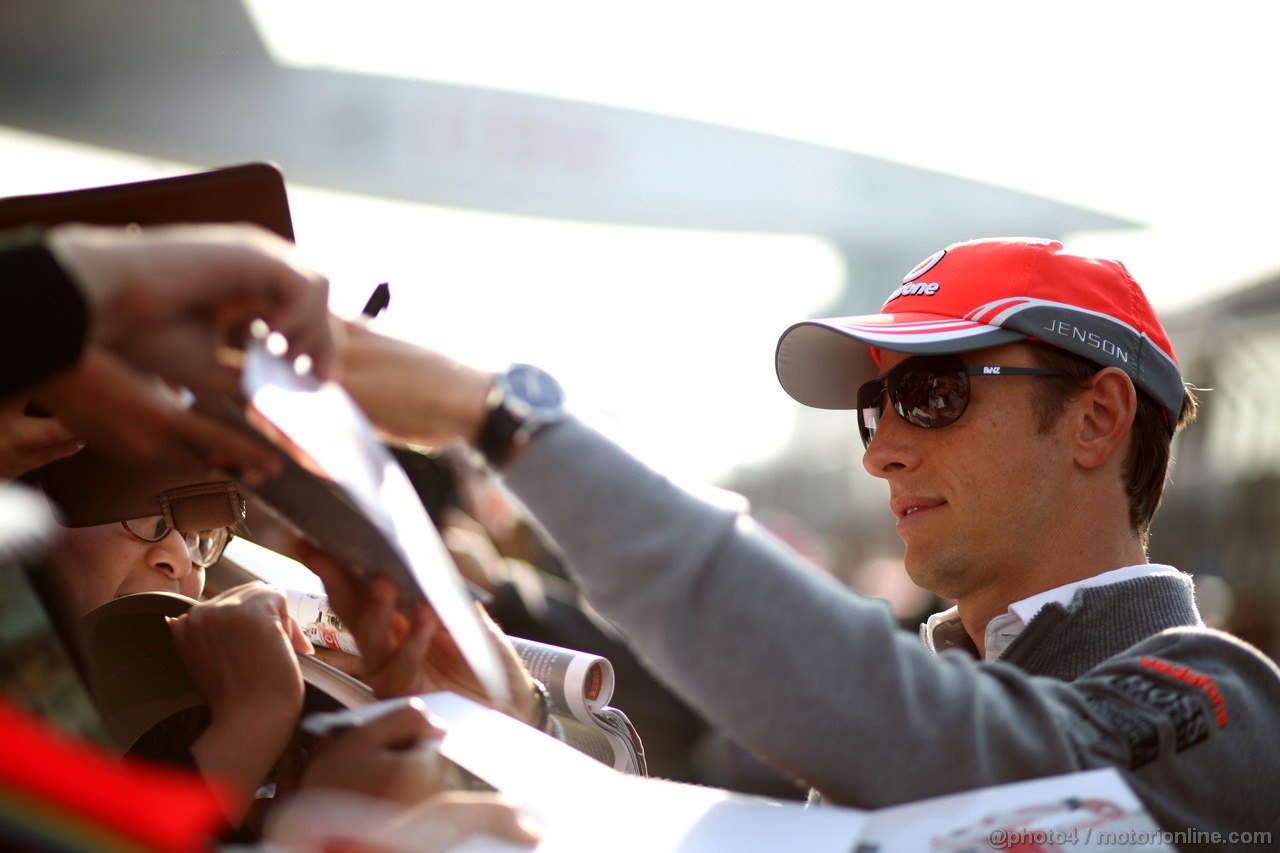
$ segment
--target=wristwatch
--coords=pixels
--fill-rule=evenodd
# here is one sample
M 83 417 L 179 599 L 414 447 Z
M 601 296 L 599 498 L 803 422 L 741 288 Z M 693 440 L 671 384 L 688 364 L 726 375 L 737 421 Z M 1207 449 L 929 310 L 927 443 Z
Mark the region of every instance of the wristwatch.
M 514 364 L 505 371 L 495 376 L 486 401 L 487 416 L 476 437 L 475 446 L 493 467 L 500 468 L 540 430 L 564 418 L 564 393 L 558 382 L 546 372 L 530 364 Z

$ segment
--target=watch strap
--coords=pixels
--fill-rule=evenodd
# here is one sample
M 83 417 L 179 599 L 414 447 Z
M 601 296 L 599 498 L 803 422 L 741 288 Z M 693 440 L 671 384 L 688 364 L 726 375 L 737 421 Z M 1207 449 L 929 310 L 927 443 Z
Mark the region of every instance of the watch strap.
M 491 388 L 487 414 L 475 441 L 475 446 L 492 467 L 501 468 L 509 456 L 522 423 L 504 403 L 504 394 L 495 381 L 495 385 Z

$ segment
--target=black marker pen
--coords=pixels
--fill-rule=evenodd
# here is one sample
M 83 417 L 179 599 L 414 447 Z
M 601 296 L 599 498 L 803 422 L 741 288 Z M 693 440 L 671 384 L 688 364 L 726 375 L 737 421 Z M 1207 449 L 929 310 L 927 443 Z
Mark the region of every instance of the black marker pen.
M 357 321 L 366 325 L 382 313 L 389 304 L 390 299 L 389 292 L 389 285 L 386 281 L 377 285 L 363 308 Z

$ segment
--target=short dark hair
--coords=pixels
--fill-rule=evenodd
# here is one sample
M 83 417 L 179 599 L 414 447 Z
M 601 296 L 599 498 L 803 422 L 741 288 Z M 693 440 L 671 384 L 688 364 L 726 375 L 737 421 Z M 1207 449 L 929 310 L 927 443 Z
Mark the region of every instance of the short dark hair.
M 1137 392 L 1138 407 L 1132 430 L 1133 439 L 1125 462 L 1123 477 L 1129 504 L 1131 526 L 1141 537 L 1144 548 L 1148 545 L 1150 525 L 1161 501 L 1171 461 L 1170 451 L 1173 434 L 1193 421 L 1198 409 L 1198 402 L 1190 386 L 1185 386 L 1181 408 L 1173 422 L 1160 404 L 1141 390 Z M 1063 375 L 1046 377 L 1044 381 L 1036 383 L 1033 401 L 1042 432 L 1047 432 L 1055 425 L 1069 401 L 1079 394 L 1087 380 L 1103 367 L 1082 357 L 1039 342 L 1030 342 L 1034 356 L 1040 367 L 1058 371 Z

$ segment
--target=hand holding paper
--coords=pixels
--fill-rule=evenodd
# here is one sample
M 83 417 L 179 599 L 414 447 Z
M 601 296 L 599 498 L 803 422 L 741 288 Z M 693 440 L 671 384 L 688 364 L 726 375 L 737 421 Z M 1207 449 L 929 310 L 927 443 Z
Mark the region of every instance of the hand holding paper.
M 232 399 L 204 397 L 197 404 L 264 442 L 269 436 L 284 473 L 254 486 L 253 493 L 320 552 L 332 558 L 350 587 L 361 590 L 349 597 L 352 608 L 383 599 L 370 599 L 373 581 L 380 578 L 390 581 L 395 593 L 391 603 L 402 619 L 384 618 L 380 629 L 386 640 L 373 639 L 370 627 L 363 628 L 377 646 L 371 671 L 390 661 L 388 653 L 407 639 L 409 616 L 416 616 L 418 603 L 428 601 L 455 653 L 444 674 L 453 675 L 453 663 L 469 672 L 479 694 L 501 708 L 512 705 L 510 676 L 494 642 L 494 629 L 480 619 L 468 592 L 406 474 L 385 447 L 375 437 L 371 426 L 344 391 L 334 383 L 322 382 L 269 351 L 271 336 L 263 335 L 246 350 L 243 380 L 250 411 Z M 393 681 L 407 671 L 407 666 L 395 670 Z
M 322 747 L 309 760 L 301 779 L 302 787 L 309 789 L 322 788 L 347 791 L 413 807 L 444 789 L 444 763 L 436 751 L 443 733 L 429 722 L 424 704 L 416 700 L 410 704 L 356 727 L 343 731 Z
M 379 800 L 333 792 L 304 790 L 295 795 L 271 820 L 267 835 L 272 849 L 293 853 L 298 851 L 341 850 L 345 853 L 490 853 L 519 853 L 532 850 L 539 837 L 527 819 L 500 795 L 466 792 L 452 792 L 436 795 L 411 810 L 389 805 Z
M 427 604 L 421 604 L 412 621 L 396 608 L 396 589 L 384 579 L 376 579 L 372 584 L 356 583 L 327 557 L 313 550 L 304 555 L 304 561 L 324 582 L 332 607 L 355 637 L 363 658 L 362 678 L 382 698 L 448 691 L 467 696 L 530 724 L 535 721 L 539 708 L 530 677 L 511 644 L 479 606 L 474 607 L 505 676 L 510 702 L 496 702 L 488 697 L 448 631 Z

